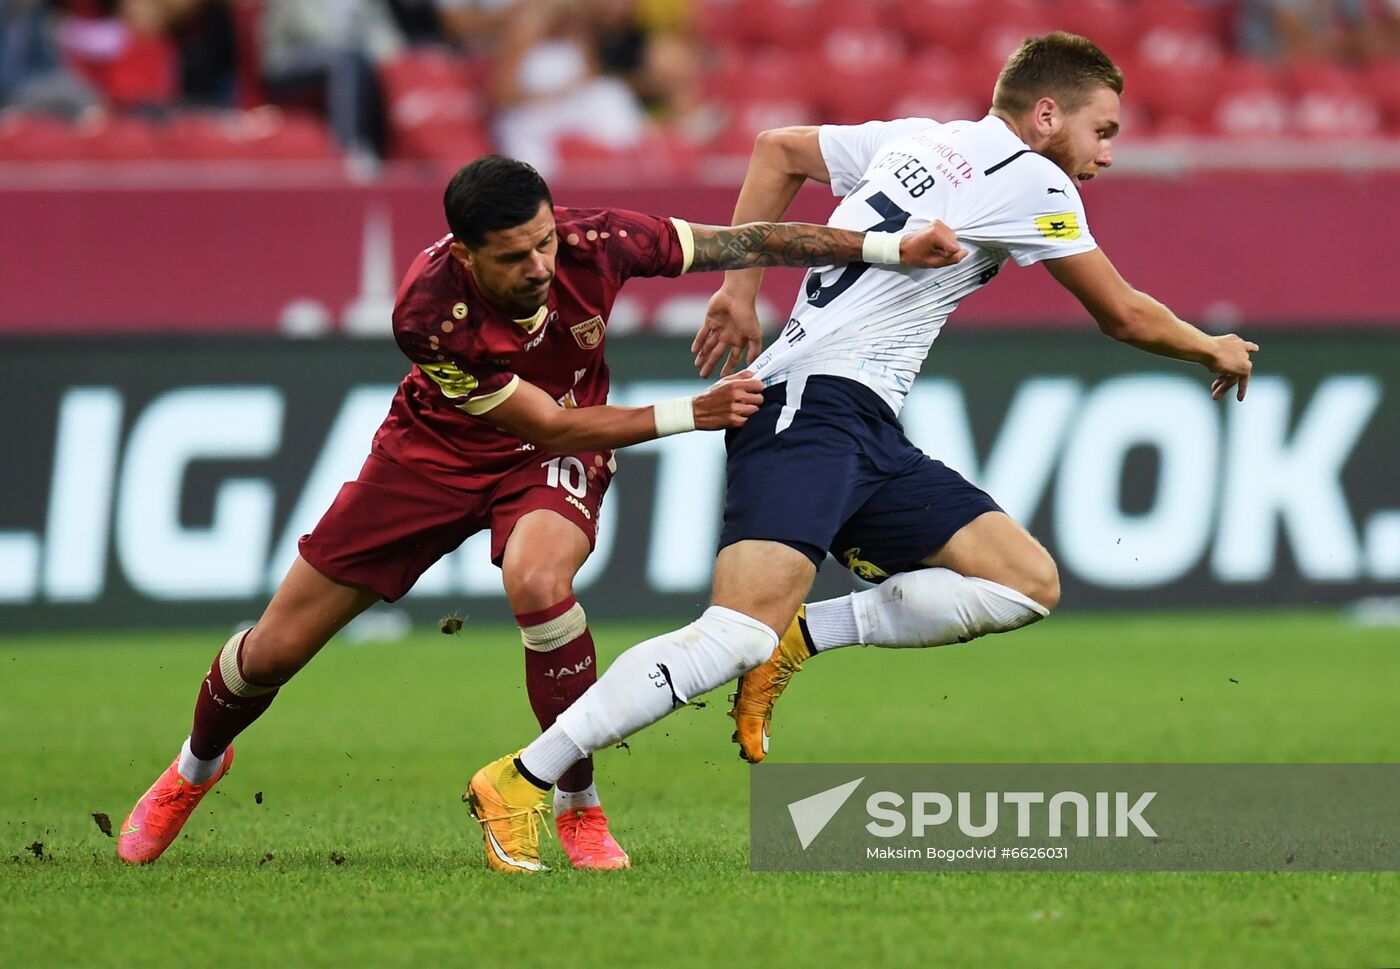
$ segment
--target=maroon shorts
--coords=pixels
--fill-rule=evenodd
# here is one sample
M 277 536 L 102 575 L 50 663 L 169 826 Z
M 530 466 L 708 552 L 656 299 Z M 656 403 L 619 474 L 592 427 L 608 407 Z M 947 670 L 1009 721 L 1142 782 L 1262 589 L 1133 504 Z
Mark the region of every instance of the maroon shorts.
M 593 548 L 598 513 L 615 466 L 608 451 L 561 456 L 532 452 L 480 492 L 461 490 L 430 480 L 388 459 L 371 453 L 355 481 L 347 482 L 311 533 L 299 539 L 299 555 L 320 572 L 335 580 L 369 588 L 390 602 L 402 597 L 429 567 L 481 529 L 491 528 L 491 560 L 499 565 L 514 524 L 527 513 L 541 509 L 553 511 L 580 527 Z

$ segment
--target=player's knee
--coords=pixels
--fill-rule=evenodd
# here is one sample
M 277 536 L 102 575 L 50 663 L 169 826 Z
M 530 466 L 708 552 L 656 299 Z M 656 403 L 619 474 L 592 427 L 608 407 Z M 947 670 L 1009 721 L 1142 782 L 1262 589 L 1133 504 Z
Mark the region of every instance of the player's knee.
M 756 668 L 769 659 L 777 645 L 777 635 L 762 621 L 732 609 L 712 605 L 704 614 L 687 628 L 693 632 L 697 642 L 713 644 L 718 647 L 717 652 L 723 653 L 732 665 L 728 670 L 730 679 L 744 674 Z
M 1060 584 L 1057 566 L 1053 558 L 1042 549 L 1039 555 L 1034 557 L 1026 563 L 1025 574 L 1018 583 L 1017 590 L 1039 604 L 1047 610 L 1053 611 L 1060 601 Z
M 517 613 L 534 612 L 550 608 L 573 594 L 572 585 L 574 570 L 558 563 L 542 562 L 515 567 L 503 574 L 503 582 L 513 610 Z

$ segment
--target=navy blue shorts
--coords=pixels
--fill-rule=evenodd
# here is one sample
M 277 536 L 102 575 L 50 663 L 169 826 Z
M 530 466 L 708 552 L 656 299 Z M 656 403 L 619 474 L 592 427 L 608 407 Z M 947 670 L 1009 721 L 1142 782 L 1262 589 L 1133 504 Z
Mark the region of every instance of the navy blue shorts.
M 727 492 L 720 548 L 744 540 L 778 541 L 802 552 L 819 567 L 828 551 L 860 577 L 873 582 L 919 567 L 922 560 L 939 551 L 954 533 L 985 512 L 1001 510 L 991 497 L 942 463 L 927 456 L 909 441 L 893 412 L 872 390 L 853 380 L 832 376 L 808 377 L 797 401 L 788 401 L 789 383 L 766 388 L 763 404 L 742 428 L 727 432 Z

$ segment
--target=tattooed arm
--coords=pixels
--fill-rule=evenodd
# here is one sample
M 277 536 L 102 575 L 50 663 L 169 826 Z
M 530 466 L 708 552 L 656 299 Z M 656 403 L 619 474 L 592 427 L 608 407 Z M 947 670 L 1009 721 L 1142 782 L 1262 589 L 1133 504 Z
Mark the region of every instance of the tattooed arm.
M 687 272 L 744 269 L 771 266 L 793 266 L 798 267 L 840 265 L 861 261 L 866 233 L 806 223 L 753 222 L 732 227 L 690 224 L 694 250 Z M 899 246 L 900 263 L 905 266 L 928 268 L 956 263 L 966 256 L 966 250 L 961 249 L 953 232 L 941 222 L 937 221 L 923 230 L 905 235 Z

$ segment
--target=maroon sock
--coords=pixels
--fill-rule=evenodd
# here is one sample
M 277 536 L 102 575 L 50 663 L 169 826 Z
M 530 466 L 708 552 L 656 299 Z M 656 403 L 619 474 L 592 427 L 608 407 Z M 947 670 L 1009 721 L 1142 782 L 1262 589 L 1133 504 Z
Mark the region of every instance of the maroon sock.
M 242 678 L 241 656 L 243 643 L 248 630 L 231 639 L 217 654 L 200 689 L 194 711 L 194 720 L 190 738 L 190 750 L 198 759 L 207 760 L 220 756 L 238 734 L 258 718 L 271 704 L 277 693 L 277 689 L 251 684 Z M 236 692 L 225 679 L 224 664 L 230 661 L 234 664 L 230 670 L 237 673 Z M 245 695 L 251 691 L 259 691 L 254 695 Z M 232 649 L 232 657 L 224 655 Z
M 580 633 L 548 651 L 525 648 L 526 687 L 532 709 L 542 729 L 551 726 L 558 715 L 582 695 L 597 679 L 595 646 L 586 625 Z M 560 790 L 577 792 L 587 789 L 593 780 L 593 762 L 591 756 L 575 762 L 556 782 Z M 523 630 L 550 622 L 570 611 L 577 603 L 572 595 L 564 600 L 544 610 L 514 616 Z

